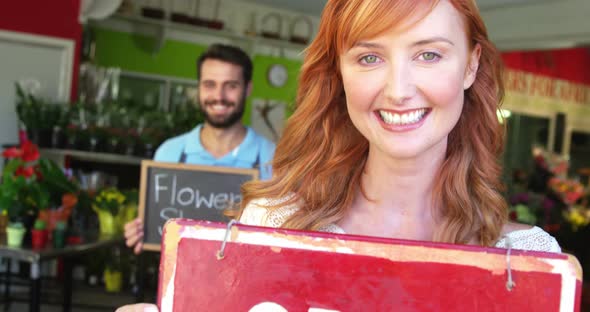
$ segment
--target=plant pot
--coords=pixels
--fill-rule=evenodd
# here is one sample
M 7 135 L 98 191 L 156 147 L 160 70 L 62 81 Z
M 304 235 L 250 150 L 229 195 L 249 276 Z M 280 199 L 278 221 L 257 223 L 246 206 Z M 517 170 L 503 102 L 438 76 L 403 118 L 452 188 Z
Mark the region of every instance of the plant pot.
M 22 244 L 25 245 L 29 246 L 31 243 L 31 228 L 32 230 L 34 224 L 37 217 L 36 215 L 30 212 L 26 214 L 21 216 L 20 216 L 15 219 L 17 222 L 22 224 L 24 229 L 25 230 L 23 235 L 24 235 Z
M 105 288 L 107 292 L 120 292 L 122 289 L 122 272 L 116 270 L 106 269 L 105 269 L 103 278 L 105 283 Z
M 108 153 L 112 153 L 114 154 L 119 153 L 120 146 L 120 142 L 118 138 L 114 137 L 112 137 L 107 141 L 106 148 L 106 152 Z
M 56 248 L 62 248 L 65 246 L 66 238 L 66 230 L 62 229 L 55 229 L 54 228 L 52 237 L 53 247 Z
M 53 130 L 51 140 L 51 147 L 54 148 L 63 148 L 65 145 L 65 136 L 63 130 L 59 127 L 55 126 Z
M 129 156 L 133 156 L 135 152 L 136 149 L 135 144 L 134 142 L 128 142 L 125 146 L 125 150 L 124 154 Z
M 23 242 L 23 240 L 26 230 L 24 227 L 16 227 L 8 226 L 6 229 L 7 238 L 7 242 L 8 246 L 13 247 L 21 247 Z
M 8 224 L 8 216 L 3 214 L 0 214 L 0 235 L 4 235 L 6 233 L 6 229 Z
M 189 23 L 196 26 L 207 26 L 207 21 L 198 17 L 191 17 L 190 19 L 189 17 L 188 23 Z
M 88 140 L 88 146 L 87 144 L 88 151 L 93 152 L 97 152 L 99 149 L 100 141 L 98 137 L 94 136 L 90 136 Z
M 224 22 L 219 20 L 210 20 L 209 22 L 208 20 L 208 25 L 206 25 L 210 28 L 219 30 L 223 29 L 224 25 Z
M 77 146 L 77 136 L 75 133 L 69 132 L 71 133 L 67 133 L 65 139 L 65 147 L 68 149 L 75 149 Z
M 48 230 L 32 229 L 31 232 L 31 245 L 33 249 L 41 249 L 45 247 L 48 240 Z
M 153 158 L 155 152 L 154 145 L 151 143 L 145 143 L 144 146 L 143 150 L 143 154 L 142 156 L 146 158 L 151 159 Z
M 141 10 L 143 16 L 148 18 L 159 19 L 163 19 L 165 16 L 165 11 L 159 8 L 149 7 L 143 7 Z
M 189 23 L 190 21 L 190 16 L 186 15 L 187 14 L 173 12 L 170 16 L 170 20 L 174 22 L 181 23 Z
M 40 130 L 38 129 L 28 129 L 27 132 L 27 136 L 30 141 L 38 145 L 39 145 L 40 137 Z
M 44 148 L 51 147 L 52 143 L 52 129 L 40 129 L 39 132 L 38 146 Z
M 109 236 L 117 234 L 119 231 L 119 225 L 117 221 L 117 218 L 107 211 L 101 210 L 97 208 L 93 207 L 94 211 L 97 213 L 99 220 L 99 231 L 101 235 L 105 235 Z

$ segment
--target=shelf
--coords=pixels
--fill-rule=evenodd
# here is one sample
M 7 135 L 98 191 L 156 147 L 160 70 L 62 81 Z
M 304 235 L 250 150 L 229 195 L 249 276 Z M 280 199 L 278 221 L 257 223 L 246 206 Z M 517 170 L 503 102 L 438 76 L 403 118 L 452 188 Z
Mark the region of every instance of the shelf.
M 151 18 L 147 18 L 142 16 L 121 14 L 114 14 L 108 19 L 122 20 L 138 24 L 146 24 L 156 26 L 164 27 L 168 27 L 172 29 L 176 29 L 191 32 L 197 32 L 201 34 L 213 36 L 219 36 L 231 39 L 244 39 L 244 36 L 239 36 L 233 33 L 226 30 L 218 30 L 212 29 L 205 27 L 181 23 L 176 22 L 165 19 L 160 20 Z
M 103 153 L 83 151 L 76 150 L 58 149 L 40 149 L 40 153 L 47 156 L 51 156 L 62 157 L 69 156 L 77 159 L 96 162 L 107 163 L 123 164 L 134 165 L 140 165 L 142 160 L 146 160 L 150 158 L 144 158 L 140 157 L 117 154 Z
M 276 47 L 293 50 L 302 51 L 307 47 L 304 44 L 294 43 L 287 40 L 267 38 L 260 36 L 248 36 L 236 33 L 226 30 L 218 30 L 205 27 L 175 22 L 164 18 L 160 20 L 141 16 L 124 14 L 115 14 L 105 20 L 101 20 L 93 21 L 93 24 L 120 31 L 133 32 L 137 32 L 138 28 L 132 25 L 145 25 L 155 27 L 159 30 L 159 41 L 154 52 L 156 52 L 162 47 L 164 42 L 169 36 L 169 31 L 174 31 L 185 32 L 219 38 L 225 38 L 234 41 L 241 41 L 250 45 L 253 50 L 259 45 Z

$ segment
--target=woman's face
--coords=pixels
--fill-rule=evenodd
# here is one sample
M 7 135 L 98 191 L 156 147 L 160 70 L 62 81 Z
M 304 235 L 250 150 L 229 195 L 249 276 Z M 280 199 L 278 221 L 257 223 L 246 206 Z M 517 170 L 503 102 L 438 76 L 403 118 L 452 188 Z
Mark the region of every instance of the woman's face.
M 425 18 L 410 26 L 397 27 L 377 37 L 362 40 L 340 55 L 340 65 L 349 115 L 354 125 L 369 141 L 372 149 L 376 149 L 392 158 L 413 158 L 437 151 L 446 151 L 447 136 L 459 120 L 464 100 L 464 90 L 470 87 L 474 80 L 479 58 L 479 45 L 471 51 L 466 36 L 465 27 L 460 14 L 448 1 L 442 0 Z

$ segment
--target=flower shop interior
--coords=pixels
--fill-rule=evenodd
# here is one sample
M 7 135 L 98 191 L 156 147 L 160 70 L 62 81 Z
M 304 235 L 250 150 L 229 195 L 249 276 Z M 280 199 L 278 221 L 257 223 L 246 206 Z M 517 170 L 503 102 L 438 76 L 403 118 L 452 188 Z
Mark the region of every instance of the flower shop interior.
M 2 249 L 0 256 L 0 305 L 7 311 L 34 311 L 33 306 L 42 311 L 109 311 L 137 300 L 156 302 L 159 253 L 147 252 L 138 257 L 124 245 L 122 225 L 138 216 L 141 161 L 151 159 L 157 146 L 165 139 L 192 129 L 203 120 L 195 103 L 197 85 L 195 59 L 211 43 L 237 44 L 249 53 L 254 65 L 252 94 L 247 101 L 243 122 L 275 142 L 293 109 L 298 75 L 306 45 L 314 37 L 325 0 L 94 0 L 35 1 L 23 0 L 3 2 L 0 12 L 0 137 L 3 153 L 0 189 L 0 230 Z M 491 38 L 503 55 L 506 94 L 497 118 L 507 126 L 502 160 L 510 220 L 541 227 L 556 238 L 563 250 L 576 256 L 584 271 L 582 310 L 590 310 L 590 35 L 589 0 L 477 0 Z M 287 80 L 277 85 L 267 73 L 276 63 L 286 70 Z M 77 254 L 74 258 L 55 250 L 66 250 Z M 264 107 L 272 109 L 269 114 L 261 114 Z

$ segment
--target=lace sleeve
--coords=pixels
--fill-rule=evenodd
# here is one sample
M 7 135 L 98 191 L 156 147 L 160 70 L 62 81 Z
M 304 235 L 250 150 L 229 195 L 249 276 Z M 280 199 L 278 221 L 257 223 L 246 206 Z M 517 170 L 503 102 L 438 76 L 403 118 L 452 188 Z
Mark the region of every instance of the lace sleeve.
M 560 253 L 561 249 L 555 238 L 540 228 L 536 226 L 530 229 L 514 231 L 507 234 L 507 236 L 511 239 L 513 248 L 516 249 L 534 251 L 553 252 Z M 495 246 L 501 248 L 506 248 L 506 242 L 505 238 L 501 238 L 496 244 Z
M 265 226 L 266 221 L 266 216 L 268 212 L 267 208 L 261 207 L 254 202 L 250 202 L 245 208 L 240 218 L 240 223 L 248 225 L 261 226 Z
M 258 199 L 254 200 L 247 204 L 240 218 L 240 223 L 248 225 L 272 227 L 276 228 L 281 227 L 286 220 L 298 209 L 296 205 L 287 205 L 274 209 L 265 208 L 268 206 L 272 206 L 276 207 L 288 199 L 278 199 L 280 200 Z

